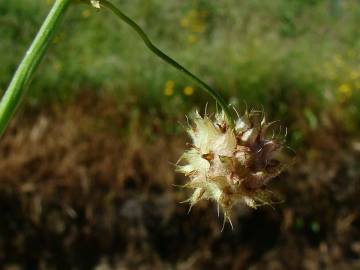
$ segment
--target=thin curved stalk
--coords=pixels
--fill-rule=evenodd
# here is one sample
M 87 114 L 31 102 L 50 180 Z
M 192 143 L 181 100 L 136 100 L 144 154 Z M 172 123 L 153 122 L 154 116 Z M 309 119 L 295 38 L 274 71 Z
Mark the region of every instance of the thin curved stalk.
M 215 99 L 216 102 L 220 105 L 224 112 L 227 118 L 229 124 L 232 126 L 234 125 L 234 121 L 230 111 L 229 107 L 221 95 L 215 90 L 206 83 L 200 79 L 195 75 L 163 52 L 153 44 L 147 35 L 138 24 L 126 15 L 118 8 L 108 1 L 106 0 L 101 0 L 99 5 L 106 7 L 111 11 L 119 18 L 127 24 L 134 29 L 141 38 L 147 47 L 156 55 L 162 59 L 166 62 L 187 75 L 194 81 L 206 92 Z
M 37 67 L 43 58 L 58 26 L 69 5 L 72 0 L 56 0 L 43 24 L 37 34 L 30 47 L 27 51 L 16 71 L 9 85 L 0 102 L 0 138 L 7 126 L 20 102 L 26 88 Z

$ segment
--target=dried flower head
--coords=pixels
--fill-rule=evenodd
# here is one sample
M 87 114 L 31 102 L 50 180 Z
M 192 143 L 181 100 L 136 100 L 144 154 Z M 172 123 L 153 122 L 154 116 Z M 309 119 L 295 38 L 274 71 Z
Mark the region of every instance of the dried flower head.
M 250 207 L 255 208 L 260 205 L 271 203 L 270 191 L 265 188 L 270 179 L 278 175 L 283 169 L 285 165 L 281 155 L 285 136 L 281 137 L 273 135 L 268 137 L 268 130 L 272 123 L 267 123 L 263 112 L 251 111 L 238 118 L 233 128 L 227 123 L 224 113 L 217 114 L 214 121 L 208 116 L 201 117 L 197 111 L 193 121 L 193 125 L 189 127 L 188 132 L 193 141 L 189 148 L 181 157 L 178 163 L 184 164 L 177 166 L 177 170 L 188 176 L 191 180 L 184 186 L 194 190 L 192 196 L 186 201 L 190 203 L 190 208 L 200 200 L 205 199 L 216 201 L 223 211 L 225 217 L 224 221 L 229 220 L 231 225 L 230 210 L 235 203 L 242 202 Z

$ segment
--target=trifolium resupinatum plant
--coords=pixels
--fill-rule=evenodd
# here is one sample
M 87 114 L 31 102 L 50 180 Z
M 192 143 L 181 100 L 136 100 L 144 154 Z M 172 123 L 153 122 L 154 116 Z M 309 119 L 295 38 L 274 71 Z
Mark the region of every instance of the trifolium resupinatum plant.
M 187 131 L 192 141 L 189 146 L 178 162 L 177 171 L 185 174 L 190 179 L 184 186 L 193 190 L 191 197 L 186 201 L 190 203 L 190 208 L 202 199 L 215 201 L 224 212 L 224 221 L 228 220 L 232 226 L 229 213 L 234 204 L 241 202 L 252 208 L 262 205 L 272 203 L 271 192 L 266 188 L 266 184 L 283 170 L 285 165 L 282 154 L 286 135 L 276 136 L 275 133 L 269 134 L 269 129 L 272 124 L 267 122 L 263 111 L 246 111 L 244 115 L 236 119 L 232 126 L 228 122 L 223 112 L 219 113 L 212 117 L 207 115 L 201 116 L 197 111 L 188 125 Z

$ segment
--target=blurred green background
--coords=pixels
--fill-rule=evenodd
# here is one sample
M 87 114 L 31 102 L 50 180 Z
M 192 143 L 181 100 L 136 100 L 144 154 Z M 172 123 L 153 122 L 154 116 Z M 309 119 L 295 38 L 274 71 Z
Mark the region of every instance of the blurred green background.
M 281 118 L 286 125 L 294 125 L 300 113 L 309 126 L 297 126 L 292 135 L 298 141 L 307 128 L 315 128 L 322 113 L 335 112 L 352 132 L 356 132 L 360 117 L 357 108 L 359 102 L 360 72 L 358 64 L 360 47 L 359 38 L 360 7 L 357 1 L 316 0 L 298 1 L 245 1 L 241 3 L 227 1 L 120 1 L 121 7 L 143 27 L 155 43 L 167 53 L 219 90 L 230 102 L 243 108 L 245 102 L 251 107 L 264 106 L 273 118 Z M 118 97 L 120 103 L 133 96 L 142 108 L 153 108 L 168 115 L 183 115 L 193 106 L 203 107 L 208 99 L 192 82 L 150 53 L 132 29 L 118 21 L 106 11 L 100 12 L 84 5 L 74 5 L 56 37 L 47 57 L 33 80 L 26 101 L 33 105 L 56 101 L 65 101 L 72 98 L 85 89 L 97 92 L 107 91 Z M 0 75 L 0 89 L 4 90 L 25 50 L 30 43 L 53 1 L 28 1 L 14 0 L 1 3 L 1 38 L 0 49 L 2 53 Z M 166 89 L 167 83 L 174 86 Z
M 184 183 L 184 179 L 174 173 L 167 161 L 176 162 L 184 144 L 184 129 L 178 122 L 185 123 L 185 116 L 195 108 L 203 110 L 206 104 L 214 111 L 214 102 L 187 78 L 152 54 L 133 31 L 106 11 L 75 4 L 70 9 L 53 42 L 45 59 L 34 76 L 19 113 L 0 145 L 0 173 L 3 208 L 2 234 L 10 236 L 0 241 L 0 262 L 7 266 L 28 269 L 91 269 L 97 265 L 119 269 L 199 269 L 222 269 L 227 266 L 236 269 L 321 269 L 352 269 L 359 265 L 360 245 L 358 216 L 360 127 L 360 4 L 359 0 L 275 0 L 271 1 L 249 0 L 184 0 L 112 0 L 127 14 L 139 23 L 158 47 L 220 91 L 223 96 L 241 112 L 247 107 L 265 110 L 270 120 L 279 119 L 288 129 L 288 144 L 298 152 L 298 163 L 273 185 L 285 195 L 285 203 L 275 212 L 268 209 L 255 212 L 238 211 L 238 229 L 220 234 L 215 214 L 207 212 L 208 205 L 187 216 L 185 206 L 177 204 L 184 192 L 174 189 L 172 183 Z M 52 4 L 52 0 L 13 0 L 0 2 L 0 93 L 4 92 L 18 64 Z M 134 239 L 124 238 L 120 224 L 125 224 L 117 213 L 138 196 L 150 196 L 137 204 L 146 204 L 159 194 L 168 195 L 175 196 L 171 204 L 175 213 L 160 212 L 163 227 L 158 233 L 138 219 Z M 59 218 L 66 229 L 55 237 L 39 224 L 56 216 L 49 226 L 71 208 L 75 212 L 84 211 L 93 204 L 94 209 L 107 209 L 108 216 L 95 223 L 85 215 L 83 222 Z M 111 223 L 107 243 L 91 250 L 94 260 L 86 261 L 87 249 L 81 246 L 83 235 L 64 247 L 73 227 L 82 232 L 90 229 L 89 245 L 102 238 L 101 225 Z M 104 188 L 95 202 L 77 201 L 73 190 L 82 177 L 78 167 L 94 182 L 93 189 Z M 269 227 L 253 240 L 262 242 L 260 250 L 244 235 L 262 230 L 264 225 Z M 187 235 L 188 244 L 207 251 L 198 255 L 184 251 L 193 248 L 177 242 Z M 202 225 L 192 233 L 191 229 L 201 221 L 201 211 L 205 211 L 212 225 Z M 41 204 L 38 220 L 27 211 L 28 205 Z M 47 242 L 33 255 L 29 255 L 34 239 Z M 180 258 L 164 252 L 163 241 L 172 243 L 171 248 Z M 52 186 L 51 192 L 37 190 L 45 182 Z M 44 254 L 42 250 L 51 247 L 51 237 L 60 244 Z M 35 232 L 18 224 L 23 222 L 36 225 Z M 138 258 L 132 253 L 138 250 L 152 256 Z M 116 237 L 124 241 L 121 249 L 112 243 Z M 213 231 L 210 242 L 200 235 Z M 129 169 L 126 173 L 116 167 L 116 162 Z M 32 154 L 38 147 L 48 148 L 39 154 Z M 23 184 L 31 185 L 31 191 L 23 191 Z M 294 262 L 288 262 L 284 256 L 293 256 Z M 335 225 L 348 217 L 346 225 Z M 165 166 L 157 173 L 151 168 Z M 276 235 L 275 240 L 267 239 L 268 234 Z M 140 184 L 130 184 L 141 178 Z M 132 219 L 125 215 L 131 227 Z M 154 156 L 163 156 L 156 162 Z

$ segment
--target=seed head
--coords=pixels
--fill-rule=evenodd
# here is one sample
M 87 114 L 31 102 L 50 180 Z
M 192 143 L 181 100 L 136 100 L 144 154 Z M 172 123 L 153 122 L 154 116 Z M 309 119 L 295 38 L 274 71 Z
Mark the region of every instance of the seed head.
M 279 138 L 274 135 L 268 136 L 268 129 L 274 123 L 267 123 L 263 112 L 251 111 L 238 118 L 232 127 L 228 124 L 224 113 L 216 114 L 214 121 L 208 116 L 201 117 L 197 111 L 191 125 L 189 125 L 188 133 L 192 140 L 190 147 L 181 157 L 178 163 L 177 170 L 189 177 L 189 182 L 184 186 L 193 190 L 192 196 L 187 200 L 190 204 L 190 208 L 202 199 L 213 200 L 222 208 L 226 220 L 230 220 L 230 210 L 235 203 L 242 202 L 250 207 L 255 208 L 260 205 L 271 204 L 271 193 L 266 188 L 266 184 L 283 170 L 285 163 L 281 155 L 284 142 L 284 138 Z

